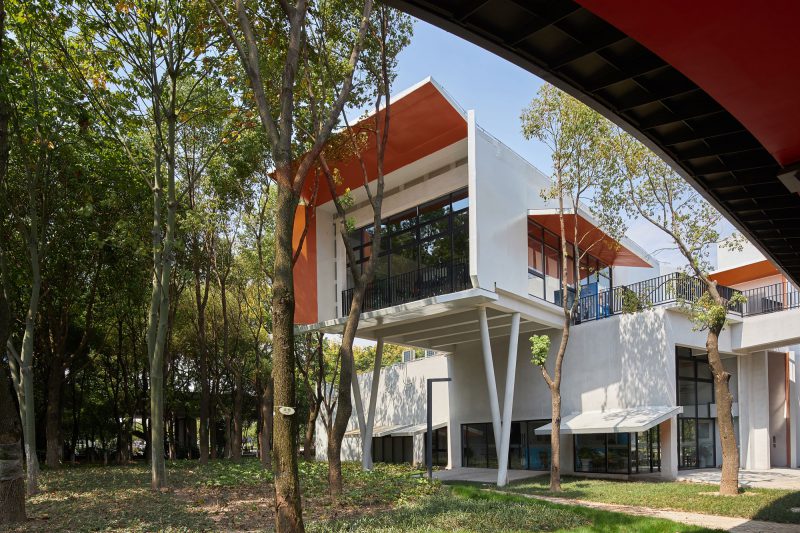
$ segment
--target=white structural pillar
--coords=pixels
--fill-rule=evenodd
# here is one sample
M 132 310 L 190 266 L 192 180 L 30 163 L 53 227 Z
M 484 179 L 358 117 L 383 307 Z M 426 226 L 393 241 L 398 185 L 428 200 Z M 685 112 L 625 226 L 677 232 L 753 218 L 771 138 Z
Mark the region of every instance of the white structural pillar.
M 478 309 L 482 347 L 483 356 L 487 381 L 489 401 L 493 427 L 493 431 L 496 443 L 500 442 L 501 436 L 501 422 L 497 390 L 490 341 L 487 315 L 485 307 L 479 307 Z
M 510 330 L 508 361 L 506 372 L 506 383 L 504 393 L 503 417 L 501 427 L 501 442 L 499 450 L 499 462 L 497 486 L 502 487 L 508 483 L 508 466 L 510 442 L 510 429 L 512 422 L 513 403 L 515 380 L 518 343 L 520 320 L 520 313 L 516 312 L 512 314 Z

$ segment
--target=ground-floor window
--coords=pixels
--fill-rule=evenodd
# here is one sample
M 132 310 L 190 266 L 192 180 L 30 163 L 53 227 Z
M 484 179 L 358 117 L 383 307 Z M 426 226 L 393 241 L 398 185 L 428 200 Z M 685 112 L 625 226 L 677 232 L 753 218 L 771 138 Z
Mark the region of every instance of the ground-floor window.
M 374 462 L 394 463 L 395 464 L 407 463 L 411 464 L 413 461 L 413 439 L 411 436 L 399 437 L 385 436 L 387 437 L 377 437 L 373 438 L 372 454 Z
M 716 451 L 715 418 L 685 418 L 679 417 L 678 431 L 679 447 L 679 468 L 683 469 L 702 468 L 712 468 L 716 466 L 715 455 Z
M 579 434 L 574 436 L 574 472 L 628 474 L 660 471 L 660 446 L 658 426 L 647 431 L 638 433 Z
M 535 435 L 535 429 L 548 424 L 549 420 L 513 421 L 510 430 L 510 438 L 508 467 L 512 469 L 549 470 L 551 452 L 549 435 Z M 462 424 L 462 465 L 466 467 L 497 468 L 497 456 L 493 428 L 491 423 Z
M 433 444 L 432 448 L 433 452 L 432 456 L 433 466 L 437 466 L 446 467 L 448 463 L 448 432 L 447 427 L 444 427 L 433 430 L 432 440 Z M 423 433 L 425 456 L 425 461 L 427 461 L 427 433 Z
M 676 352 L 677 404 L 683 407 L 683 411 L 678 417 L 678 435 L 679 469 L 707 468 L 716 466 L 716 449 L 715 420 L 712 416 L 712 406 L 715 402 L 713 377 L 706 352 L 677 345 Z

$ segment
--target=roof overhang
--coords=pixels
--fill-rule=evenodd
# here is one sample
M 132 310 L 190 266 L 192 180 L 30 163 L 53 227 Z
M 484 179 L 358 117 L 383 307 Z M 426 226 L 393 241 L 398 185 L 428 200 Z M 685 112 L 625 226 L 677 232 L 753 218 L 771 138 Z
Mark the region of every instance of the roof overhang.
M 399 437 L 413 436 L 427 431 L 427 423 L 421 423 L 423 424 L 387 425 L 374 426 L 372 436 L 376 438 L 388 436 Z M 346 432 L 344 436 L 347 438 L 353 438 L 360 437 L 360 432 L 359 427 Z M 447 422 L 441 422 L 432 425 L 432 429 L 435 430 L 447 426 Z
M 800 2 L 749 3 L 745 2 L 644 2 L 633 0 L 589 0 L 548 2 L 432 0 L 387 0 L 390 4 L 469 40 L 526 69 L 581 100 L 627 130 L 665 159 L 786 275 L 800 283 L 800 196 L 787 188 L 777 176 L 788 175 L 788 181 L 796 180 L 800 154 L 800 107 L 796 91 L 800 83 L 800 35 L 795 26 L 800 17 Z
M 778 275 L 779 271 L 771 261 L 765 260 L 755 262 L 711 273 L 709 277 L 714 280 L 719 284 L 727 286 L 734 286 L 738 284 L 770 276 Z
M 634 242 L 626 237 L 616 240 L 611 237 L 598 227 L 591 215 L 579 209 L 576 215 L 572 208 L 566 208 L 564 212 L 565 231 L 567 236 L 574 235 L 574 230 L 577 219 L 579 247 L 609 265 L 616 266 L 643 267 L 647 268 L 655 266 L 654 261 L 645 251 Z M 545 208 L 528 210 L 529 218 L 557 235 L 561 235 L 559 215 L 559 209 L 555 208 Z M 567 239 L 568 243 L 575 239 Z
M 466 114 L 431 77 L 392 97 L 390 104 L 389 136 L 384 156 L 383 170 L 386 175 L 462 140 L 467 138 L 467 125 Z M 383 128 L 385 124 L 386 110 L 382 107 L 377 113 L 373 111 L 353 125 L 351 130 L 344 129 L 335 133 L 328 144 L 327 164 L 341 175 L 341 182 L 336 187 L 337 195 L 348 189 L 355 191 L 364 186 L 364 170 L 370 182 L 377 179 L 377 151 L 376 124 Z M 313 200 L 314 205 L 321 206 L 332 200 L 332 196 L 327 181 L 316 167 L 307 174 L 302 197 L 307 201 Z M 353 146 L 358 146 L 358 156 L 354 152 Z M 337 159 L 336 153 L 343 154 Z
M 563 417 L 560 434 L 632 433 L 643 432 L 683 412 L 683 406 L 646 406 L 644 407 L 617 409 L 611 409 L 603 411 L 587 411 Z M 537 435 L 546 435 L 552 433 L 552 424 L 548 424 L 534 430 Z

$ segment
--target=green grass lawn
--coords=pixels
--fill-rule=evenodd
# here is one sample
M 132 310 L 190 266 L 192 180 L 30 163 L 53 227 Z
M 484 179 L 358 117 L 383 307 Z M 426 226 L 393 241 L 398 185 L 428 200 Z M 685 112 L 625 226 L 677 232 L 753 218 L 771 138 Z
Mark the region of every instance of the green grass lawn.
M 545 495 L 607 503 L 677 510 L 779 522 L 800 524 L 800 513 L 793 512 L 791 508 L 800 508 L 800 491 L 750 488 L 744 489 L 740 496 L 730 497 L 716 495 L 717 485 L 681 482 L 633 481 L 629 482 L 566 477 L 562 482 L 563 492 L 557 494 L 548 492 L 549 476 L 541 476 L 509 485 L 508 491 L 526 494 Z
M 689 526 L 662 519 L 639 517 L 572 506 L 556 505 L 519 496 L 489 492 L 471 486 L 454 486 L 449 489 L 445 488 L 427 497 L 401 501 L 395 509 L 387 513 L 365 516 L 357 519 L 332 521 L 313 524 L 310 531 L 322 533 L 355 532 L 398 533 L 403 532 L 436 533 L 455 532 L 495 533 L 508 532 L 514 533 L 539 531 L 581 533 L 598 532 L 618 533 L 637 532 L 659 533 L 698 532 L 713 531 L 704 528 Z
M 43 470 L 41 477 L 42 492 L 27 501 L 29 521 L 12 531 L 54 532 L 107 531 L 143 532 L 234 531 L 271 530 L 273 522 L 272 475 L 262 469 L 256 460 L 248 459 L 238 464 L 227 461 L 214 461 L 203 467 L 195 461 L 168 461 L 168 489 L 157 493 L 149 489 L 149 468 L 144 464 L 121 466 L 69 466 L 59 470 Z M 705 530 L 660 520 L 599 511 L 572 506 L 555 505 L 515 495 L 485 492 L 476 487 L 449 487 L 427 482 L 418 471 L 406 466 L 378 465 L 373 473 L 363 473 L 357 464 L 344 464 L 345 492 L 340 500 L 332 501 L 327 494 L 327 464 L 300 462 L 305 521 L 310 530 L 316 532 L 340 531 L 427 532 L 462 531 L 486 532 L 505 531 L 634 532 L 696 532 Z

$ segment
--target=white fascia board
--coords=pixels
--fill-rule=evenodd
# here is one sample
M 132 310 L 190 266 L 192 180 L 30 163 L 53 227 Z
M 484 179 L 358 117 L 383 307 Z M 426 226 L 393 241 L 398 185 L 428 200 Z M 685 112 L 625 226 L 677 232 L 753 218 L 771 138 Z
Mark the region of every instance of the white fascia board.
M 683 406 L 649 406 L 644 407 L 621 409 L 612 409 L 604 411 L 586 411 L 570 415 L 562 419 L 561 434 L 589 434 L 612 433 L 635 433 L 645 431 L 683 412 Z M 537 435 L 549 435 L 552 430 L 552 424 L 548 424 L 534 430 Z
M 446 306 L 452 310 L 460 308 L 466 308 L 495 301 L 499 298 L 496 293 L 480 288 L 474 288 L 461 291 L 437 296 L 364 313 L 360 316 L 360 328 L 377 326 L 385 322 L 386 318 L 407 313 L 417 313 L 435 305 Z M 299 334 L 321 330 L 331 333 L 340 333 L 347 321 L 347 317 L 342 317 L 313 324 L 295 325 L 294 329 L 296 334 Z M 369 324 L 370 320 L 376 324 Z

